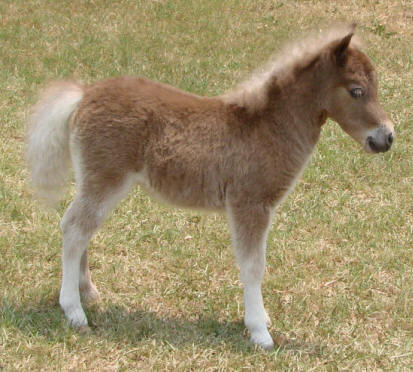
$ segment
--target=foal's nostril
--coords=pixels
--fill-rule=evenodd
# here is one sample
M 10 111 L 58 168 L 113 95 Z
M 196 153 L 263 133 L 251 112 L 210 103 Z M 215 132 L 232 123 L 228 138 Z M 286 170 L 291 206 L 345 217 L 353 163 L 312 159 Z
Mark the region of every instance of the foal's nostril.
M 393 143 L 394 137 L 392 133 L 390 133 L 387 138 L 387 143 L 390 145 Z
M 377 147 L 376 143 L 374 141 L 373 137 L 369 136 L 367 139 L 367 142 L 370 148 L 373 152 L 377 152 L 380 150 Z

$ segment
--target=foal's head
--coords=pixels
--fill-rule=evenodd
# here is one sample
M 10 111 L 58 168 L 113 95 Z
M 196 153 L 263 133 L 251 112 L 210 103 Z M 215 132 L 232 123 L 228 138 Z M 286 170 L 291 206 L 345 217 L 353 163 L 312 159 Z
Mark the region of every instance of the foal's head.
M 352 31 L 345 37 L 330 44 L 328 54 L 333 66 L 331 83 L 328 88 L 327 97 L 325 102 L 327 114 L 340 125 L 342 129 L 362 145 L 367 152 L 385 152 L 390 148 L 394 137 L 394 130 L 392 124 L 378 102 L 377 93 L 377 82 L 375 70 L 368 58 L 358 49 L 350 43 L 353 35 Z

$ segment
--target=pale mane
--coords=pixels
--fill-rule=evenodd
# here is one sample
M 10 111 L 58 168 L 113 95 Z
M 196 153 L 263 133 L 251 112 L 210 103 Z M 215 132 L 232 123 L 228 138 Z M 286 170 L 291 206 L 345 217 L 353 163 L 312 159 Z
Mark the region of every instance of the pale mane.
M 268 98 L 268 91 L 270 84 L 276 80 L 280 86 L 286 83 L 292 83 L 295 75 L 300 69 L 305 67 L 326 49 L 333 41 L 341 39 L 354 30 L 354 25 L 341 26 L 343 25 L 308 35 L 304 38 L 285 44 L 279 52 L 274 55 L 264 67 L 252 73 L 249 78 L 224 95 L 223 98 L 227 103 L 234 104 L 244 107 L 251 112 L 262 109 L 266 105 Z M 359 39 L 352 37 L 351 46 L 360 46 Z

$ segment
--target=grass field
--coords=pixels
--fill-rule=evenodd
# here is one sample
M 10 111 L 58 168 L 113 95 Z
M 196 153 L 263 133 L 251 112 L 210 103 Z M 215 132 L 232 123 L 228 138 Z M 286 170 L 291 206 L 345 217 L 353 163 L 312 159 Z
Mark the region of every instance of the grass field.
M 170 370 L 298 370 L 405 371 L 413 369 L 413 65 L 413 4 L 408 0 L 366 1 L 292 1 L 266 0 L 86 1 L 0 0 L 0 371 L 29 370 L 55 371 Z M 93 277 L 103 299 L 86 309 L 92 330 L 82 334 L 68 327 L 57 302 L 61 276 L 60 257 L 61 236 L 58 223 L 74 192 L 72 187 L 57 211 L 47 211 L 33 199 L 24 162 L 25 120 L 40 88 L 55 78 L 75 78 L 87 82 L 122 74 L 142 75 L 204 96 L 223 93 L 264 62 L 287 40 L 307 31 L 345 20 L 358 22 L 367 53 L 378 67 L 381 102 L 395 123 L 396 139 L 391 152 L 373 156 L 364 153 L 333 121 L 326 125 L 312 161 L 298 184 L 277 213 L 268 240 L 267 270 L 262 293 L 272 322 L 270 331 L 280 346 L 268 353 L 252 346 L 243 325 L 242 292 L 224 217 L 170 208 L 153 201 L 138 188 L 115 211 L 94 239 L 89 250 Z

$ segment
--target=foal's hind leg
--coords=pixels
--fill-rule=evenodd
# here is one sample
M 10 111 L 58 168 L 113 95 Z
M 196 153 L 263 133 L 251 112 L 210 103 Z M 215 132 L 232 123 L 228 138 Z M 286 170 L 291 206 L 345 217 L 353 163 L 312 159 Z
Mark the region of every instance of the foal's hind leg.
M 92 282 L 88 262 L 88 249 L 86 248 L 82 255 L 80 265 L 79 287 L 82 300 L 86 302 L 93 302 L 97 301 L 100 297 L 99 293 L 96 287 Z
M 255 206 L 248 208 L 228 208 L 228 214 L 236 258 L 240 268 L 241 280 L 244 286 L 245 325 L 249 330 L 252 342 L 266 349 L 271 349 L 274 345 L 273 341 L 267 329 L 269 319 L 264 307 L 261 290 L 261 285 L 265 269 L 265 263 L 266 239 L 271 216 L 272 216 L 271 210 L 262 206 Z
M 87 260 L 87 247 L 93 234 L 108 214 L 127 193 L 134 183 L 133 176 L 125 179 L 115 187 L 106 188 L 99 193 L 93 192 L 86 192 L 87 185 L 79 193 L 66 212 L 62 220 L 61 225 L 63 233 L 63 243 L 62 264 L 63 268 L 62 285 L 60 295 L 59 302 L 70 324 L 79 327 L 87 325 L 87 319 L 80 302 L 80 289 L 86 289 L 86 296 L 98 296 L 98 292 L 91 281 Z
M 59 302 L 70 324 L 79 327 L 87 325 L 87 319 L 80 302 L 79 284 L 81 257 L 86 250 L 92 235 L 98 225 L 96 213 L 92 205 L 90 205 L 87 199 L 80 196 L 77 196 L 66 212 L 61 222 L 63 237 L 62 268 L 62 284 L 60 294 Z

